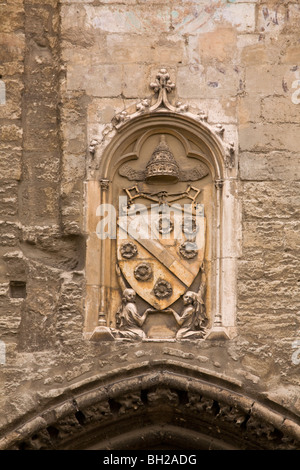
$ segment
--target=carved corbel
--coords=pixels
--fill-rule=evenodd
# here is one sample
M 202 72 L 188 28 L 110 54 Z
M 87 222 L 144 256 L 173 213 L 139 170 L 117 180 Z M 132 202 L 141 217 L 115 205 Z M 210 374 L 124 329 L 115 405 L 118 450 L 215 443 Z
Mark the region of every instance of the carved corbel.
M 215 128 L 215 132 L 219 137 L 223 139 L 224 137 L 224 133 L 225 129 L 222 124 L 218 124 Z
M 109 180 L 104 178 L 102 178 L 99 180 L 101 188 L 103 191 L 107 191 L 109 188 Z
M 136 105 L 136 110 L 140 113 L 142 113 L 148 110 L 149 110 L 150 106 L 150 100 L 148 99 L 142 99 L 141 102 Z
M 176 105 L 176 111 L 180 113 L 182 113 L 187 112 L 189 108 L 188 104 L 184 104 L 180 102 L 177 102 Z
M 234 167 L 235 159 L 235 149 L 234 142 L 229 142 L 231 143 L 227 144 L 225 151 L 225 166 L 230 169 Z
M 197 114 L 198 118 L 201 122 L 206 122 L 208 121 L 208 117 L 207 113 L 206 113 L 203 111 L 202 111 Z
M 224 181 L 221 179 L 216 179 L 214 183 L 215 183 L 215 185 L 216 189 L 221 190 L 223 187 Z
M 123 111 L 115 115 L 115 118 L 114 118 L 117 123 L 118 124 L 122 123 L 131 118 L 126 110 L 123 110 Z
M 95 139 L 92 139 L 89 145 L 89 150 L 90 154 L 94 156 L 96 148 L 96 147 L 99 143 L 99 140 Z

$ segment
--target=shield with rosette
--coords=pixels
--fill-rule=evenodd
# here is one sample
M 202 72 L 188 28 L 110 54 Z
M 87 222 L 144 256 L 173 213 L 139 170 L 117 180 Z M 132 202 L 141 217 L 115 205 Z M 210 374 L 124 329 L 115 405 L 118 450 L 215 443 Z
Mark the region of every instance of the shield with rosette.
M 203 205 L 197 204 L 195 210 L 187 210 L 178 204 L 174 211 L 160 210 L 155 211 L 147 209 L 138 214 L 132 208 L 118 217 L 117 244 L 117 257 L 119 266 L 126 280 L 139 296 L 157 310 L 163 310 L 171 305 L 188 290 L 196 277 L 203 262 L 205 246 L 205 221 Z

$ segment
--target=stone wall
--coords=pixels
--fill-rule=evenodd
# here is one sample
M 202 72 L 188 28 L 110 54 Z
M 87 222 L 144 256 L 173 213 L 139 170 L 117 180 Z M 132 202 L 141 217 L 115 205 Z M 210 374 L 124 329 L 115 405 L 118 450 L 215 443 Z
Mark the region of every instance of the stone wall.
M 120 368 L 175 360 L 240 383 L 241 392 L 267 400 L 271 407 L 284 407 L 296 419 L 300 412 L 299 387 L 299 351 L 300 345 L 299 310 L 299 156 L 300 56 L 299 35 L 300 7 L 297 1 L 221 0 L 216 1 L 104 0 L 67 1 L 8 0 L 0 2 L 0 73 L 6 88 L 6 99 L 0 106 L 0 223 L 1 227 L 0 296 L 0 337 L 3 352 L 0 367 L 0 434 L 3 439 L 21 423 L 38 415 L 46 404 L 80 382 Z M 105 133 L 115 115 L 137 101 L 150 95 L 149 84 L 161 66 L 167 67 L 176 85 L 175 99 L 195 107 L 207 114 L 209 125 L 223 125 L 225 142 L 234 142 L 237 154 L 236 166 L 242 214 L 242 236 L 237 276 L 237 335 L 229 340 L 173 345 L 94 343 L 84 339 L 85 264 L 84 187 L 90 164 L 89 144 L 95 138 L 105 143 Z

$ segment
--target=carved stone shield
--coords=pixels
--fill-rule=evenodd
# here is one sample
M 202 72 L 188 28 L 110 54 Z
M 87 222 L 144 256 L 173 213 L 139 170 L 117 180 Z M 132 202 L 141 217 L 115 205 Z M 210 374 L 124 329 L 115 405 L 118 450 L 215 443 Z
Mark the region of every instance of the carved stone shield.
M 162 310 L 173 304 L 191 285 L 198 273 L 203 261 L 205 245 L 205 220 L 203 208 L 194 215 L 190 212 L 184 212 L 180 205 L 177 210 L 170 214 L 158 213 L 152 214 L 149 209 L 138 215 L 128 213 L 118 217 L 117 244 L 117 259 L 124 277 L 137 294 L 157 310 Z

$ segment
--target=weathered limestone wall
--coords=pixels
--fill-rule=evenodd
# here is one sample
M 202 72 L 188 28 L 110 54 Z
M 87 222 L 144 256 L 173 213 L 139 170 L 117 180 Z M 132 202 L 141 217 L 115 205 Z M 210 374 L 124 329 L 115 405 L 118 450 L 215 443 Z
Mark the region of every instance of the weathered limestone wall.
M 8 0 L 0 2 L 0 73 L 6 86 L 6 102 L 0 105 L 0 222 L 1 226 L 0 267 L 0 337 L 3 354 L 0 363 L 0 437 L 13 430 L 15 425 L 38 414 L 47 402 L 78 382 L 118 368 L 157 360 L 170 361 L 176 360 L 240 382 L 243 389 L 255 396 L 263 396 L 299 415 L 299 359 L 296 342 L 300 340 L 299 315 L 299 161 L 300 51 L 299 38 L 300 8 L 298 1 L 220 0 L 216 1 L 104 0 L 67 1 Z M 84 181 L 88 173 L 90 141 L 105 138 L 105 132 L 114 115 L 133 103 L 150 95 L 149 84 L 161 66 L 167 67 L 176 85 L 175 99 L 194 106 L 206 113 L 210 124 L 223 124 L 225 141 L 235 143 L 242 218 L 242 238 L 237 277 L 237 337 L 224 342 L 206 341 L 197 346 L 184 343 L 173 345 L 94 343 L 83 339 L 85 286 Z

